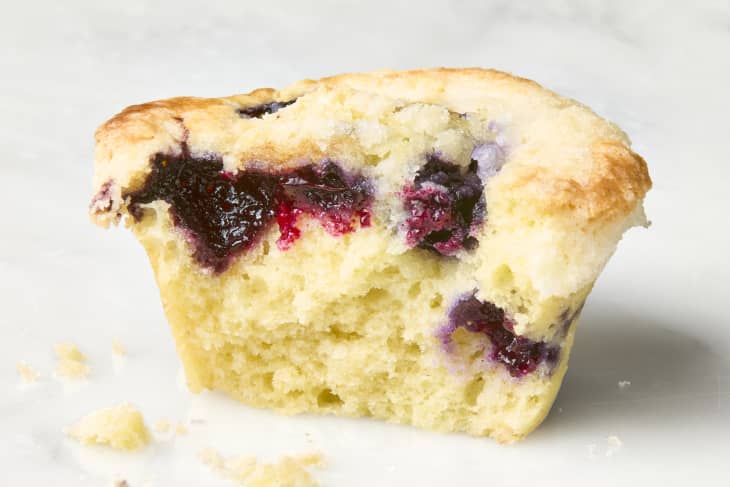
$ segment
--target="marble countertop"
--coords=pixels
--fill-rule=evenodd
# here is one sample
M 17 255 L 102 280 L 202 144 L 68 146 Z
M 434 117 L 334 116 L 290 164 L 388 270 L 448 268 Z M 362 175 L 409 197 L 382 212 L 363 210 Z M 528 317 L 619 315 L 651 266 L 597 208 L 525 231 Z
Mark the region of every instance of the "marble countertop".
M 727 149 L 730 75 L 730 6 L 727 2 L 599 1 L 502 2 L 370 1 L 348 6 L 343 2 L 128 1 L 120 2 L 14 2 L 4 7 L 0 23 L 0 139 L 4 157 L 0 165 L 0 218 L 3 224 L 0 242 L 0 383 L 0 463 L 5 485 L 100 486 L 120 476 L 136 487 L 149 480 L 159 486 L 229 485 L 195 459 L 199 448 L 211 445 L 228 454 L 257 454 L 266 459 L 307 450 L 322 450 L 329 463 L 317 476 L 328 486 L 415 485 L 720 485 L 730 477 L 730 319 L 727 312 L 730 295 L 730 162 Z M 94 127 L 126 105 L 176 95 L 219 96 L 346 71 L 437 66 L 490 66 L 537 80 L 549 88 L 582 101 L 623 127 L 632 137 L 635 149 L 647 159 L 655 185 L 645 202 L 653 227 L 629 232 L 600 279 L 586 307 L 567 378 L 553 411 L 541 428 L 521 444 L 504 447 L 489 440 L 433 434 L 367 420 L 279 416 L 246 408 L 216 394 L 192 395 L 186 392 L 146 256 L 126 231 L 104 232 L 87 222 Z M 124 454 L 82 447 L 64 437 L 61 429 L 89 410 L 127 400 L 140 407 L 151 424 L 160 417 L 189 423 L 188 435 L 160 439 L 141 454 Z M 53 378 L 53 343 L 71 340 L 89 356 L 90 380 L 68 384 Z M 14 368 L 23 359 L 43 374 L 35 385 L 21 385 Z M 115 337 L 125 344 L 129 354 L 125 361 L 112 361 L 111 344 Z

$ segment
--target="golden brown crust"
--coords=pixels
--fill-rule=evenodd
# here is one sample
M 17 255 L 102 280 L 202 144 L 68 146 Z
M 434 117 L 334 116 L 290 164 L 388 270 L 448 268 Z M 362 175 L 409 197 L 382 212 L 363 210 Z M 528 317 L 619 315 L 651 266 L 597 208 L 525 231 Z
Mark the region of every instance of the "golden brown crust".
M 448 79 L 457 76 L 463 78 L 486 78 L 492 81 L 500 81 L 533 90 L 538 90 L 549 93 L 534 81 L 491 69 L 471 68 L 435 68 L 400 72 L 394 71 L 386 71 L 367 73 L 355 73 L 335 75 L 317 80 L 302 80 L 290 87 L 280 91 L 270 88 L 260 88 L 248 93 L 219 98 L 176 97 L 129 106 L 100 126 L 96 132 L 96 140 L 97 144 L 104 140 L 110 132 L 124 131 L 129 144 L 151 136 L 153 132 L 160 129 L 149 123 L 157 121 L 162 115 L 178 120 L 193 111 L 210 110 L 215 107 L 245 108 L 272 101 L 285 101 L 323 85 L 331 85 L 348 84 L 352 82 L 371 83 L 376 79 L 380 85 L 397 80 L 427 80 L 440 83 L 442 91 Z
M 652 185 L 645 160 L 640 156 L 625 146 L 611 141 L 600 141 L 593 144 L 591 151 L 598 168 L 588 187 L 582 187 L 582 194 L 577 195 L 582 199 L 589 202 L 589 219 L 613 220 L 617 216 L 630 213 L 641 201 Z
M 540 208 L 540 214 L 570 214 L 579 221 L 589 224 L 600 221 L 613 221 L 618 217 L 631 213 L 640 203 L 652 184 L 645 160 L 622 144 L 614 141 L 599 141 L 592 144 L 590 150 L 594 163 L 594 168 L 585 181 L 580 182 L 571 177 L 560 174 L 543 166 L 525 168 L 512 183 L 511 187 L 520 205 L 530 206 Z

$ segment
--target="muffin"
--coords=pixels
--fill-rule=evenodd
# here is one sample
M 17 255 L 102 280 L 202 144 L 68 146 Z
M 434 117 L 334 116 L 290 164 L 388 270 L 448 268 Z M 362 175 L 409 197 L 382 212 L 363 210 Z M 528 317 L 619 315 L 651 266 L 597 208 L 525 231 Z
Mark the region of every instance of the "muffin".
M 174 98 L 129 107 L 102 125 L 96 132 L 94 195 L 89 209 L 93 221 L 106 227 L 123 219 L 145 248 L 154 270 L 163 305 L 191 391 L 220 390 L 247 404 L 291 414 L 304 412 L 373 417 L 432 430 L 490 436 L 504 443 L 520 439 L 535 428 L 548 413 L 565 374 L 577 320 L 591 287 L 627 228 L 647 224 L 641 201 L 651 185 L 645 161 L 631 150 L 626 134 L 579 103 L 559 96 L 533 82 L 489 69 L 433 69 L 349 74 L 222 98 Z

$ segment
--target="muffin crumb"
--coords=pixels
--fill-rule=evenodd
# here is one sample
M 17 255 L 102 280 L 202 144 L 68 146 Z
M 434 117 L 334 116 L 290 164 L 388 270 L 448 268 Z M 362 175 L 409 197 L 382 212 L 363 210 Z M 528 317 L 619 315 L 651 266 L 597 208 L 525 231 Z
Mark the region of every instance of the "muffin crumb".
M 199 453 L 199 457 L 202 462 L 226 478 L 247 487 L 316 487 L 321 484 L 312 476 L 307 467 L 323 465 L 324 461 L 322 454 L 318 452 L 312 452 L 294 456 L 284 456 L 276 463 L 259 463 L 256 458 L 251 456 L 237 456 L 226 458 L 212 448 L 206 448 Z
M 159 433 L 166 433 L 170 431 L 172 424 L 167 420 L 163 418 L 157 421 L 154 426 L 155 431 Z
M 620 438 L 614 435 L 606 437 L 606 440 L 608 447 L 605 453 L 605 456 L 610 457 L 620 449 L 624 445 Z
M 150 440 L 150 435 L 142 415 L 134 406 L 126 404 L 97 410 L 85 416 L 64 431 L 67 435 L 77 440 L 84 445 L 106 445 L 115 449 L 126 450 L 136 450 L 148 444 Z
M 86 378 L 89 373 L 89 368 L 86 362 L 86 357 L 78 348 L 75 344 L 66 342 L 64 343 L 58 343 L 54 345 L 54 350 L 57 357 L 57 361 L 56 374 L 61 377 L 73 378 L 77 379 Z
M 612 436 L 607 437 L 607 443 L 612 447 L 617 448 L 622 446 L 623 442 L 616 436 L 612 435 Z
M 178 435 L 184 435 L 188 432 L 187 428 L 184 423 L 180 422 L 176 425 L 175 429 L 175 433 Z
M 112 351 L 114 355 L 121 356 L 126 356 L 126 349 L 122 343 L 117 339 L 113 339 L 112 344 Z
M 36 382 L 39 377 L 40 377 L 40 373 L 27 364 L 25 361 L 19 361 L 16 365 L 16 369 L 18 374 L 24 383 L 28 384 Z

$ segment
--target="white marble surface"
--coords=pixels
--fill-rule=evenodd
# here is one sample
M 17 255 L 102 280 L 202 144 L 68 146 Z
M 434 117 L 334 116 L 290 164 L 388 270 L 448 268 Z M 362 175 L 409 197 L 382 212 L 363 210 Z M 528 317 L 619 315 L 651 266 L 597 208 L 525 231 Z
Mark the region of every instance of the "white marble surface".
M 728 485 L 730 474 L 730 320 L 728 316 L 730 177 L 728 124 L 730 73 L 730 6 L 727 1 L 666 2 L 652 1 L 452 2 L 367 2 L 347 7 L 341 2 L 125 2 L 6 2 L 0 16 L 0 222 L 0 358 L 0 476 L 3 485 L 100 486 L 120 474 L 135 487 L 147 479 L 161 486 L 225 485 L 194 458 L 199 447 L 214 446 L 227 454 L 259 454 L 265 457 L 320 448 L 330 461 L 319 477 L 329 486 L 418 485 Z M 102 120 L 129 104 L 175 95 L 222 95 L 344 71 L 438 65 L 495 67 L 536 79 L 550 88 L 583 101 L 624 127 L 649 163 L 655 185 L 646 202 L 653 228 L 629 232 L 587 304 L 568 376 L 550 417 L 538 431 L 521 444 L 505 447 L 488 440 L 439 435 L 363 420 L 287 418 L 245 408 L 215 394 L 192 396 L 180 385 L 179 368 L 145 255 L 126 231 L 103 232 L 88 223 L 93 130 Z M 64 438 L 60 429 L 88 410 L 128 400 L 138 405 L 151 423 L 160 418 L 206 421 L 191 424 L 188 436 L 159 441 L 143 453 L 126 455 L 81 447 Z M 63 340 L 75 341 L 89 357 L 92 373 L 87 383 L 65 385 L 53 378 L 52 343 Z M 24 359 L 44 374 L 38 384 L 21 387 L 13 367 Z M 130 350 L 125 364 L 112 364 L 110 346 L 115 336 Z M 623 441 L 619 448 L 606 439 L 613 434 Z M 618 389 L 620 380 L 632 381 L 630 388 Z

